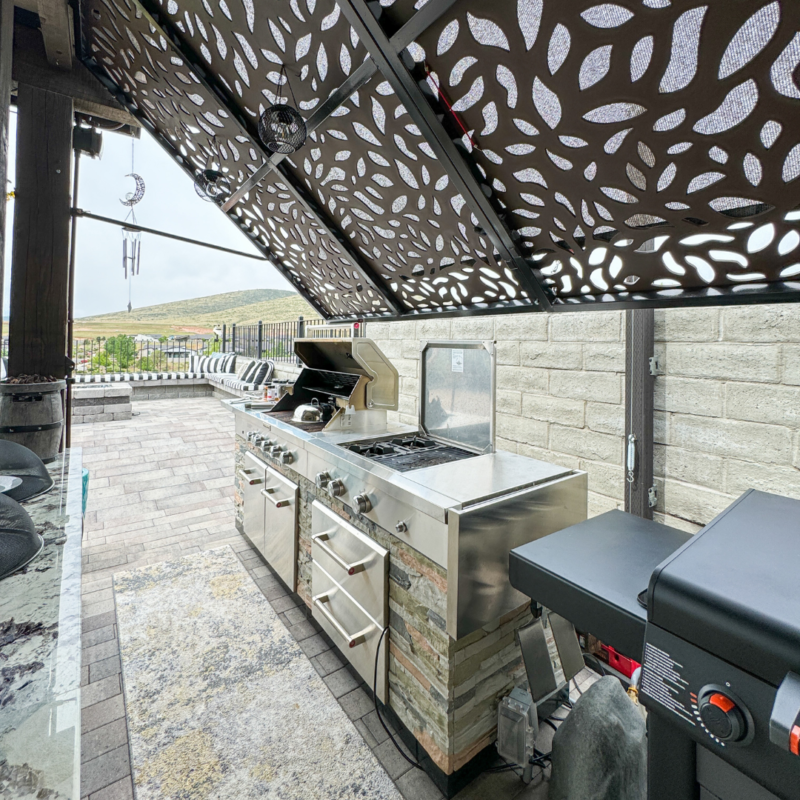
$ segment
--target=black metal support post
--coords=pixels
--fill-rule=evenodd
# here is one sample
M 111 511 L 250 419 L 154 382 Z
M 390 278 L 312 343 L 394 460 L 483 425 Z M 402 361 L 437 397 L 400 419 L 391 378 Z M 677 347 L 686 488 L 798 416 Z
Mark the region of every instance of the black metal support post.
M 226 348 L 227 336 L 227 329 L 226 324 L 223 324 L 222 329 L 222 335 L 221 352 L 223 353 L 227 352 Z
M 231 352 L 236 352 L 236 324 L 234 323 L 231 327 Z
M 377 20 L 370 10 L 368 0 L 335 0 L 353 27 L 372 58 L 428 141 L 436 156 L 501 257 L 516 271 L 521 285 L 539 310 L 548 310 L 551 305 L 550 297 L 512 236 L 511 231 L 501 219 L 465 160 L 464 156 L 439 122 L 435 112 Z
M 652 360 L 654 356 L 654 311 L 649 309 L 626 310 L 625 433 L 625 510 L 646 519 L 652 519 L 656 498 L 656 492 L 653 476 L 653 448 L 654 371 Z
M 73 359 L 74 312 L 75 267 L 77 244 L 77 216 L 73 214 L 71 222 L 70 249 L 68 281 L 67 336 L 67 351 L 66 356 L 67 376 L 65 402 L 65 427 L 64 446 L 70 449 L 71 443 L 73 384 L 73 374 L 75 363 Z M 72 195 L 72 202 L 73 206 L 77 204 L 79 184 L 80 151 L 74 148 L 73 188 Z
M 0 0 L 0 310 L 3 304 L 4 260 L 6 237 L 6 204 L 9 139 L 9 113 L 12 82 L 12 63 L 14 16 L 14 0 Z M 0 335 L 2 332 L 2 323 L 0 323 Z
M 305 338 L 306 327 L 303 315 L 298 317 L 296 338 L 299 339 Z M 297 365 L 301 365 L 302 363 L 299 357 L 296 359 Z
M 257 358 L 260 359 L 263 357 L 263 321 L 258 320 L 257 337 L 257 350 L 258 354 Z

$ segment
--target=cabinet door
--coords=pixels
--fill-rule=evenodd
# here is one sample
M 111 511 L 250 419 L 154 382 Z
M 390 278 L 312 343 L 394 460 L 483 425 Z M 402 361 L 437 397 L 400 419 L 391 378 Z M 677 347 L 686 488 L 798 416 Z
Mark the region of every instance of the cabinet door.
M 267 468 L 266 481 L 262 493 L 265 503 L 265 525 L 264 542 L 262 554 L 272 568 L 292 591 L 296 590 L 297 568 L 297 550 L 298 544 L 297 529 L 298 499 L 299 493 L 298 486 L 272 468 Z
M 246 453 L 242 467 L 237 470 L 237 478 L 243 501 L 243 524 L 244 532 L 256 549 L 263 552 L 264 542 L 265 508 L 265 499 L 262 493 L 264 489 L 267 465 L 250 453 Z

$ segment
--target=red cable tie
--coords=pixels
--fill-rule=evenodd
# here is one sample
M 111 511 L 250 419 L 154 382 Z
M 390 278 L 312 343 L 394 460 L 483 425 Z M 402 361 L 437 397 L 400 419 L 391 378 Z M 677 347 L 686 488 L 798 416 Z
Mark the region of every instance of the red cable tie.
M 447 109 L 469 140 L 473 148 L 480 151 L 481 149 L 477 144 L 458 115 L 454 110 L 442 91 L 440 85 L 436 80 L 432 78 L 430 66 L 427 61 L 424 64 L 427 76 L 433 81 L 440 98 L 446 106 Z

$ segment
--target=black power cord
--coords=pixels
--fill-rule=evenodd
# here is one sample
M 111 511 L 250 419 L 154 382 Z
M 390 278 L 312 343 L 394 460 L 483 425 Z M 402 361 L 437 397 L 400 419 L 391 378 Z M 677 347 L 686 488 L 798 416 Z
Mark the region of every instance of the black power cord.
M 376 650 L 374 669 L 373 692 L 374 705 L 377 716 L 381 724 L 388 736 L 394 746 L 403 758 L 414 768 L 424 771 L 423 767 L 417 762 L 408 757 L 395 740 L 391 732 L 381 716 L 377 696 L 377 679 L 379 655 L 381 646 L 385 635 L 390 630 L 387 625 L 382 632 Z

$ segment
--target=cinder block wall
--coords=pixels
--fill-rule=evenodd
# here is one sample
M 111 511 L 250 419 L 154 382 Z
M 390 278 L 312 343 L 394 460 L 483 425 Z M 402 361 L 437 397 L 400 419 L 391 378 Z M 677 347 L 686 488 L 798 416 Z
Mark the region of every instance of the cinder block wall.
M 662 374 L 655 382 L 655 472 L 660 495 L 655 519 L 695 531 L 749 487 L 800 498 L 800 308 L 790 305 L 656 311 L 656 349 Z M 425 339 L 495 339 L 498 353 L 497 447 L 587 471 L 589 478 L 589 514 L 624 506 L 624 377 L 625 329 L 623 312 L 580 312 L 571 314 L 513 315 L 413 322 L 367 323 L 366 335 L 376 340 L 400 373 L 400 410 L 395 419 L 415 425 L 417 421 L 419 342 Z
M 659 493 L 658 511 L 668 515 L 667 521 L 693 530 L 707 522 L 749 487 L 800 498 L 800 308 L 791 304 L 720 309 L 675 310 L 656 312 L 656 349 L 663 375 L 655 381 L 655 459 Z

